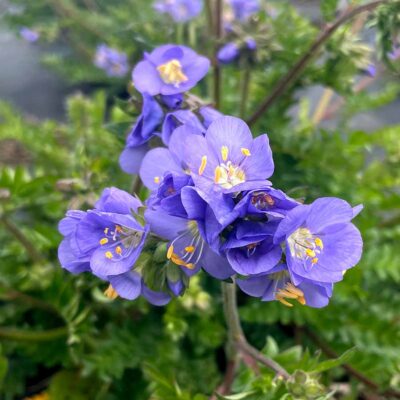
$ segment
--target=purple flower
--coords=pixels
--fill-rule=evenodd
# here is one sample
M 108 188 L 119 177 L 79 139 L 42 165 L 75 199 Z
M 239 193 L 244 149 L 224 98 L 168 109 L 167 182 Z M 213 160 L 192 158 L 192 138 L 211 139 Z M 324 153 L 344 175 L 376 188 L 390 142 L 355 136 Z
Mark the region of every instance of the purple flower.
M 184 97 L 182 93 L 179 93 L 175 95 L 161 95 L 161 99 L 162 103 L 170 109 L 173 110 L 179 109 L 183 103 Z
M 161 13 L 166 13 L 170 15 L 175 22 L 186 22 L 196 17 L 201 13 L 203 6 L 203 0 L 160 0 L 155 2 L 154 6 L 155 10 Z
M 102 44 L 97 47 L 96 53 L 94 59 L 94 64 L 99 68 L 105 71 L 109 77 L 120 77 L 125 76 L 129 69 L 128 62 L 128 58 L 126 54 L 110 47 L 104 44 Z
M 377 73 L 377 69 L 375 65 L 372 63 L 371 63 L 364 69 L 364 73 L 373 78 L 375 77 Z
M 192 111 L 188 110 L 178 110 L 167 114 L 164 120 L 162 128 L 162 139 L 164 144 L 168 146 L 172 134 L 177 127 L 183 125 L 187 125 L 191 126 L 195 129 L 201 131 L 205 131 L 204 127 L 200 122 L 197 116 Z
M 28 42 L 32 43 L 36 42 L 39 38 L 40 37 L 40 33 L 38 31 L 25 27 L 24 27 L 20 29 L 20 36 L 25 40 Z
M 238 58 L 240 54 L 240 50 L 238 45 L 234 42 L 230 42 L 226 44 L 221 48 L 220 48 L 217 54 L 217 58 L 220 64 L 229 64 L 233 62 Z
M 245 193 L 242 199 L 237 204 L 235 208 L 238 212 L 240 217 L 243 218 L 250 215 L 267 215 L 270 217 L 282 218 L 286 215 L 288 211 L 299 205 L 300 203 L 289 197 L 283 192 L 271 187 L 260 190 L 253 190 Z
M 223 115 L 222 113 L 209 106 L 204 106 L 200 108 L 199 112 L 203 119 L 202 123 L 207 130 L 210 125 L 213 122 L 217 119 L 222 117 Z
M 145 93 L 143 96 L 143 106 L 142 111 L 126 140 L 126 146 L 119 158 L 120 165 L 123 171 L 133 174 L 138 173 L 142 160 L 148 149 L 144 144 L 157 134 L 156 131 L 157 127 L 161 124 L 164 114 L 162 108 L 153 97 Z
M 274 243 L 278 244 L 284 241 L 286 249 L 286 262 L 293 282 L 296 286 L 302 278 L 321 283 L 332 283 L 342 280 L 344 272 L 357 264 L 360 259 L 362 251 L 362 240 L 359 230 L 349 221 L 360 211 L 360 207 L 353 209 L 346 201 L 336 198 L 321 198 L 308 205 L 300 205 L 288 212 L 284 219 L 280 222 L 274 237 Z
M 293 307 L 292 301 L 296 301 L 303 305 L 318 308 L 324 307 L 328 304 L 329 300 L 332 295 L 333 285 L 330 283 L 318 283 L 307 279 L 303 279 L 296 285 L 292 282 L 286 264 L 280 264 L 273 269 L 267 274 L 250 277 L 246 280 L 238 278 L 237 283 L 241 290 L 247 294 L 254 297 L 259 297 L 263 301 L 271 301 L 276 300 L 289 307 Z
M 257 49 L 257 45 L 256 41 L 252 38 L 247 38 L 245 41 L 246 47 L 251 51 L 255 51 Z
M 172 95 L 185 92 L 194 87 L 207 73 L 210 66 L 210 62 L 207 58 L 200 56 L 191 49 L 184 46 L 168 44 L 158 47 L 151 54 L 145 53 L 145 59 L 137 64 L 133 71 L 132 75 L 134 84 L 138 91 L 152 95 L 162 94 L 163 95 Z
M 204 237 L 204 226 L 200 225 L 196 220 L 197 215 L 191 209 L 187 218 L 176 217 L 170 215 L 161 208 L 146 209 L 145 216 L 146 220 L 150 225 L 152 232 L 162 238 L 170 241 L 168 248 L 167 257 L 171 262 L 181 267 L 184 272 L 189 276 L 196 274 L 201 267 L 212 276 L 218 279 L 225 279 L 235 274 L 225 257 L 222 256 L 213 251 L 207 243 Z M 203 203 L 201 207 L 206 206 Z
M 276 230 L 277 222 L 259 222 L 243 220 L 236 224 L 234 231 L 230 234 L 223 246 L 223 249 L 226 250 L 227 259 L 234 270 L 241 275 L 256 275 L 270 271 L 277 265 L 281 258 L 282 250 L 279 244 L 274 244 L 273 240 L 273 236 Z
M 400 58 L 400 47 L 396 47 L 394 46 L 392 50 L 393 51 L 388 54 L 389 59 L 392 59 L 390 60 L 395 61 Z
M 213 192 L 232 193 L 246 190 L 259 189 L 270 186 L 270 182 L 266 180 L 273 174 L 274 165 L 268 139 L 266 134 L 253 138 L 249 128 L 244 121 L 234 117 L 223 116 L 214 121 L 207 130 L 205 136 L 189 133 L 194 131 L 190 126 L 183 126 L 178 129 L 188 132 L 182 139 L 183 143 L 183 160 L 190 171 L 195 184 L 200 190 L 213 196 Z
M 61 265 L 72 273 L 91 272 L 102 279 L 109 281 L 112 286 L 109 295 L 113 296 L 114 289 L 120 296 L 129 299 L 133 299 L 139 296 L 141 292 L 141 278 L 139 274 L 132 270 L 143 248 L 149 230 L 148 226 L 142 227 L 132 214 L 137 212 L 142 205 L 140 201 L 127 193 L 115 188 L 108 188 L 103 191 L 101 198 L 95 205 L 95 209 L 85 212 L 77 210 L 68 211 L 65 218 L 59 222 L 59 232 L 65 236 L 59 247 L 58 254 Z
M 259 1 L 257 0 L 230 0 L 230 3 L 232 8 L 234 12 L 235 18 L 241 21 L 246 21 L 249 17 L 258 12 L 260 8 Z

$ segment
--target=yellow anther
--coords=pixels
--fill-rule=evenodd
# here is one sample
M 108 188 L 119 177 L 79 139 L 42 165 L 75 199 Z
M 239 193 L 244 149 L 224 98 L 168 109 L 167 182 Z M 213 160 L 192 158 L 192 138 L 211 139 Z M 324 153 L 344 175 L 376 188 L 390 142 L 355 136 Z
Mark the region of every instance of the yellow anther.
M 195 266 L 195 264 L 191 263 L 189 263 L 184 266 L 189 269 L 193 269 Z
M 215 183 L 219 183 L 219 182 L 221 178 L 221 167 L 217 166 L 215 170 L 215 174 L 214 181 Z
M 300 297 L 296 299 L 301 305 L 305 305 L 306 303 L 305 299 L 304 297 Z
M 307 248 L 305 251 L 307 255 L 308 256 L 313 258 L 316 255 L 314 250 Z
M 108 234 L 109 228 L 108 227 L 104 229 L 104 233 L 107 234 Z
M 104 295 L 108 298 L 112 300 L 116 299 L 118 296 L 118 294 L 112 286 L 111 283 L 105 291 L 104 290 Z
M 173 254 L 174 249 L 173 245 L 170 245 L 167 251 L 167 259 L 171 259 L 171 258 Z
M 193 246 L 187 246 L 186 248 L 185 246 L 185 251 L 189 253 L 193 253 L 195 251 L 195 247 Z
M 154 183 L 156 183 L 156 184 L 160 183 L 160 177 L 156 176 L 155 178 L 154 176 Z
M 102 245 L 104 245 L 108 243 L 108 239 L 107 238 L 103 238 L 98 242 Z
M 115 249 L 115 252 L 119 255 L 123 254 L 122 253 L 122 248 L 119 246 L 118 245 Z
M 229 151 L 227 146 L 222 146 L 221 148 L 221 152 L 222 160 L 225 161 L 227 160 Z
M 193 268 L 193 264 L 189 264 L 182 260 L 177 254 L 173 253 L 171 257 L 171 261 L 177 265 L 179 266 L 183 266 L 189 268 L 189 269 Z
M 118 232 L 122 232 L 122 230 L 121 226 L 117 225 L 115 227 L 115 231 Z
M 241 151 L 243 155 L 247 157 L 251 155 L 251 153 L 249 149 L 245 148 L 241 148 Z
M 109 251 L 108 250 L 105 254 L 105 257 L 109 259 L 112 259 L 113 258 L 113 254 Z
M 277 300 L 283 304 L 289 307 L 293 307 L 293 305 L 280 296 L 278 295 L 276 295 L 276 300 Z
M 316 238 L 315 240 L 315 244 L 322 249 L 323 249 L 323 243 L 321 239 L 320 238 Z
M 172 84 L 177 86 L 181 83 L 186 82 L 189 78 L 183 73 L 181 64 L 178 60 L 174 59 L 170 61 L 157 67 L 159 73 L 162 80 L 167 84 Z
M 282 289 L 280 290 L 279 291 L 279 296 L 286 297 L 293 299 L 297 299 L 298 297 L 298 295 L 287 290 Z
M 303 297 L 304 295 L 303 291 L 302 291 L 294 286 L 292 283 L 288 283 L 286 286 L 286 290 L 290 291 L 290 292 L 295 294 L 299 297 Z
M 313 265 L 317 263 L 318 262 L 318 258 L 316 257 L 311 260 L 311 261 Z
M 207 156 L 204 155 L 201 160 L 201 164 L 198 171 L 198 174 L 201 175 L 203 174 L 207 164 Z

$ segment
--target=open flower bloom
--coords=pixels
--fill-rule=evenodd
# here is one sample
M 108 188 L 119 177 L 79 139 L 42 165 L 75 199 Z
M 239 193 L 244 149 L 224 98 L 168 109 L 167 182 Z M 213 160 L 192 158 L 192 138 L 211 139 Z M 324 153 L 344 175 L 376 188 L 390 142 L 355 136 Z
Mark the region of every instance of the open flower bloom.
M 162 238 L 170 241 L 168 247 L 166 258 L 180 267 L 189 277 L 199 271 L 200 267 L 212 276 L 218 279 L 226 279 L 234 274 L 226 258 L 214 252 L 206 242 L 201 226 L 195 219 L 175 217 L 167 214 L 162 208 L 146 209 L 145 216 L 146 220 L 150 225 L 151 231 Z
M 108 76 L 113 77 L 120 77 L 125 76 L 128 71 L 128 58 L 126 54 L 108 46 L 104 44 L 102 44 L 97 47 L 96 53 L 94 59 L 94 64 L 99 68 L 104 70 Z
M 332 295 L 333 285 L 329 283 L 319 283 L 305 279 L 301 279 L 297 285 L 292 282 L 286 264 L 280 264 L 267 274 L 249 277 L 248 279 L 237 279 L 237 283 L 241 290 L 247 294 L 254 297 L 259 297 L 263 301 L 271 301 L 276 300 L 289 307 L 292 307 L 294 302 L 298 302 L 299 304 L 317 308 L 325 307 L 329 302 L 329 300 Z
M 191 173 L 196 186 L 206 193 L 218 192 L 227 193 L 234 193 L 246 190 L 258 189 L 272 185 L 266 179 L 273 175 L 274 165 L 267 135 L 265 134 L 253 139 L 250 129 L 244 121 L 234 117 L 223 116 L 214 121 L 207 130 L 205 136 L 190 133 L 195 133 L 191 127 L 186 125 L 177 129 L 173 136 L 184 129 L 186 134 L 180 133 L 184 142 L 184 161 Z
M 274 242 L 278 244 L 284 241 L 286 249 L 286 262 L 294 284 L 298 284 L 302 278 L 321 283 L 332 283 L 342 280 L 344 272 L 357 264 L 360 259 L 362 251 L 362 240 L 359 230 L 349 221 L 359 212 L 360 207 L 353 209 L 346 201 L 336 198 L 319 198 L 309 205 L 300 205 L 288 212 L 286 216 L 280 223 L 274 237 Z
M 122 297 L 132 299 L 140 295 L 141 291 L 141 276 L 132 270 L 142 250 L 148 231 L 148 227 L 143 227 L 137 222 L 132 213 L 136 213 L 141 204 L 139 200 L 125 192 L 115 188 L 106 188 L 97 204 L 95 209 L 84 212 L 77 210 L 69 211 L 64 219 L 60 221 L 59 230 L 64 236 L 64 240 L 60 243 L 58 254 L 61 265 L 72 273 L 78 273 L 88 271 L 111 283 L 113 289 Z
M 286 195 L 283 191 L 275 189 L 271 187 L 267 187 L 259 190 L 253 190 L 245 193 L 242 199 L 236 204 L 235 209 L 239 212 L 239 216 L 243 218 L 249 215 L 265 215 L 272 217 L 282 218 L 286 215 L 288 211 L 299 205 L 300 203 Z
M 161 13 L 166 13 L 170 15 L 175 22 L 186 22 L 196 17 L 201 13 L 203 6 L 203 0 L 159 0 L 154 3 L 154 9 Z
M 147 93 L 153 96 L 158 94 L 167 95 L 182 93 L 191 89 L 207 74 L 210 66 L 210 62 L 206 57 L 200 56 L 190 48 L 179 45 L 168 44 L 158 47 L 150 53 L 145 53 L 145 59 L 137 64 L 132 73 L 133 82 L 136 89 L 142 93 Z
M 243 22 L 245 21 L 251 16 L 259 11 L 260 7 L 259 0 L 230 0 L 230 3 L 234 13 L 235 18 Z
M 236 224 L 234 231 L 229 236 L 223 247 L 226 252 L 227 259 L 234 270 L 241 275 L 255 275 L 267 272 L 271 270 L 277 265 L 281 258 L 282 250 L 279 244 L 273 244 L 273 236 L 276 230 L 277 221 L 269 222 L 259 222 L 242 220 Z

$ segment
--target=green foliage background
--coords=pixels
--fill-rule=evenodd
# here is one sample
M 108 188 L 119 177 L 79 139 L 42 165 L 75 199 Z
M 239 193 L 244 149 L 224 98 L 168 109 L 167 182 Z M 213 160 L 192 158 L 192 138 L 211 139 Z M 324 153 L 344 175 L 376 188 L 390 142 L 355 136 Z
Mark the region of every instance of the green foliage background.
M 221 382 L 225 366 L 224 347 L 226 338 L 219 283 L 203 275 L 193 278 L 188 293 L 163 308 L 155 308 L 143 301 L 110 301 L 103 296 L 104 284 L 89 275 L 71 276 L 61 269 L 57 260 L 57 248 L 60 238 L 56 224 L 68 208 L 90 208 L 103 188 L 112 185 L 130 191 L 132 178 L 121 172 L 118 165 L 118 156 L 124 145 L 124 136 L 136 111 L 134 101 L 122 102 L 114 96 L 125 93 L 129 79 L 107 79 L 91 62 L 97 43 L 103 42 L 128 52 L 132 65 L 140 59 L 143 50 L 170 41 L 189 44 L 211 54 L 213 47 L 205 27 L 206 19 L 204 15 L 189 25 L 176 27 L 167 18 L 154 14 L 149 1 L 12 0 L 12 4 L 24 7 L 22 13 L 6 17 L 11 27 L 26 25 L 40 29 L 43 40 L 63 42 L 67 50 L 64 56 L 48 51 L 43 61 L 72 82 L 86 82 L 102 89 L 89 97 L 74 95 L 66 101 L 67 119 L 65 123 L 26 120 L 6 103 L 0 103 L 0 326 L 1 353 L 0 362 L 1 399 L 15 399 L 45 391 L 51 399 L 157 399 L 205 400 Z M 225 399 L 326 399 L 332 396 L 349 399 L 359 398 L 372 390 L 339 365 L 346 363 L 377 384 L 378 391 L 400 388 L 400 251 L 400 124 L 365 132 L 350 127 L 349 121 L 354 116 L 389 104 L 399 96 L 400 86 L 395 64 L 389 64 L 380 90 L 357 92 L 353 90 L 357 75 L 370 61 L 369 49 L 346 24 L 327 43 L 318 62 L 311 64 L 291 88 L 263 116 L 253 129 L 254 134 L 268 131 L 276 165 L 273 185 L 309 202 L 319 196 L 337 196 L 366 207 L 356 221 L 364 239 L 364 255 L 359 265 L 347 273 L 343 282 L 337 284 L 330 305 L 320 310 L 297 305 L 290 310 L 277 302 L 267 303 L 239 294 L 240 315 L 249 341 L 294 374 L 288 384 L 275 378 L 272 372 L 262 366 L 258 374 L 242 365 L 233 384 L 234 394 Z M 248 29 L 259 41 L 258 59 L 224 68 L 222 112 L 238 116 L 241 107 L 239 84 L 247 67 L 251 70 L 250 91 L 244 114 L 249 115 L 316 37 L 318 28 L 287 2 L 276 2 L 277 15 L 274 19 L 266 12 Z M 323 128 L 312 119 L 313 109 L 300 90 L 316 84 L 332 89 L 343 97 L 345 106 L 340 110 L 333 128 Z M 378 53 L 385 62 L 390 40 L 400 29 L 400 5 L 393 1 L 367 22 L 377 28 Z M 321 1 L 321 11 L 327 22 L 334 17 L 337 1 Z M 211 74 L 195 91 L 207 98 L 212 82 Z M 334 352 L 343 356 L 335 361 Z

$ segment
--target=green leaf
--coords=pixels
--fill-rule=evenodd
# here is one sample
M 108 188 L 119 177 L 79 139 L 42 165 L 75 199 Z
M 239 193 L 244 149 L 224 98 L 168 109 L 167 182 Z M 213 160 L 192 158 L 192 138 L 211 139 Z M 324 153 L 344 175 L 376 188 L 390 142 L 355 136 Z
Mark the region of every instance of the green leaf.
M 334 18 L 335 16 L 338 4 L 338 0 L 321 0 L 320 6 L 321 12 L 325 20 L 330 20 Z
M 221 400 L 239 400 L 244 399 L 255 393 L 255 391 L 247 391 L 249 392 L 245 392 L 237 394 L 225 396 L 221 396 L 220 394 L 216 393 L 217 398 Z
M 321 363 L 311 371 L 310 372 L 320 373 L 334 368 L 339 366 L 349 361 L 354 355 L 356 351 L 355 347 L 348 350 L 339 357 L 335 359 L 327 360 Z

